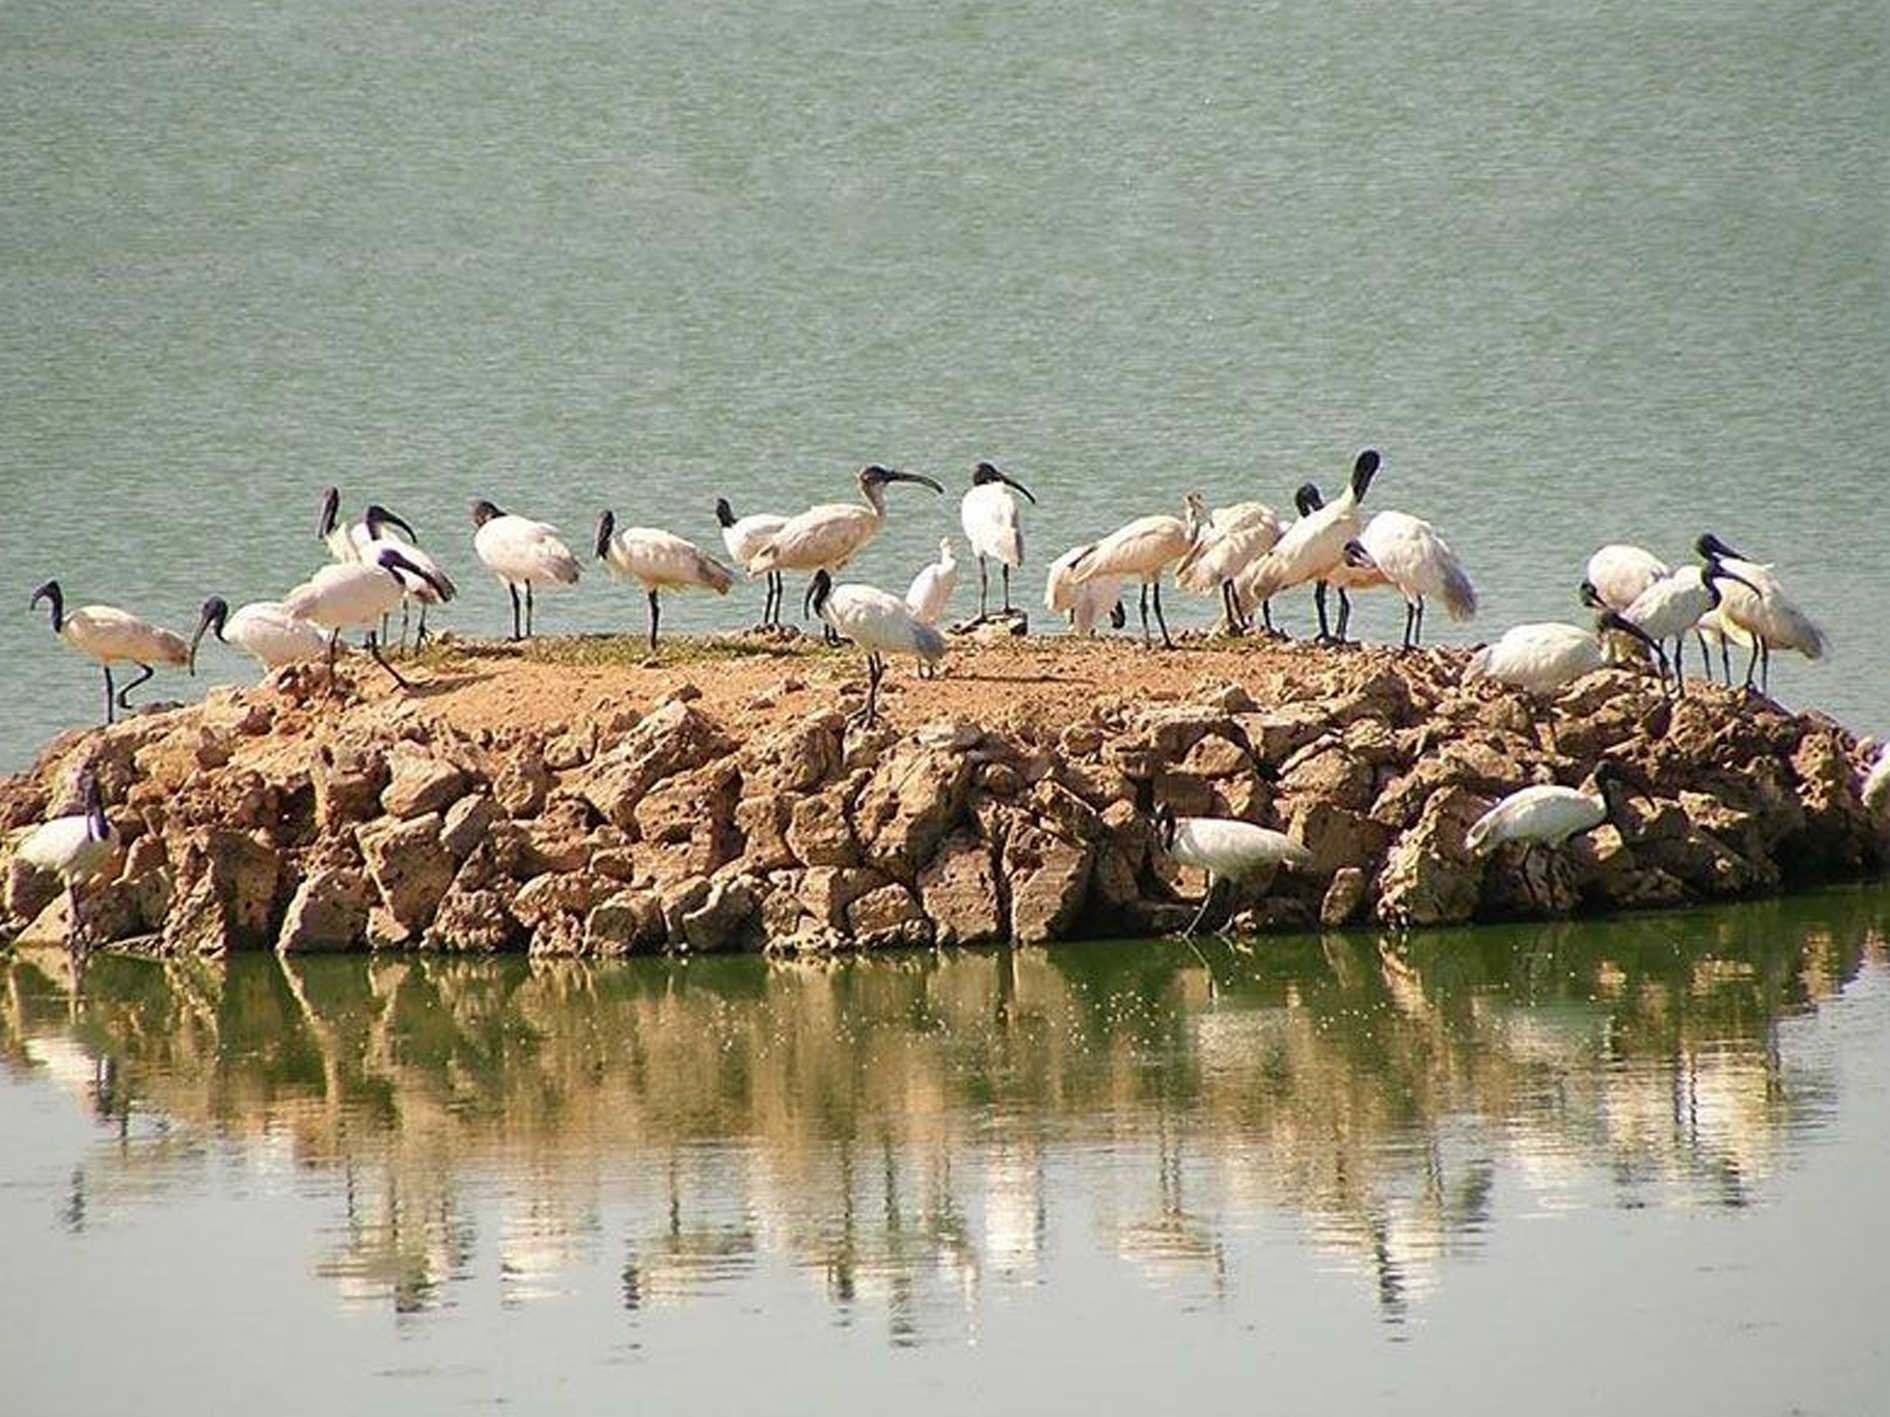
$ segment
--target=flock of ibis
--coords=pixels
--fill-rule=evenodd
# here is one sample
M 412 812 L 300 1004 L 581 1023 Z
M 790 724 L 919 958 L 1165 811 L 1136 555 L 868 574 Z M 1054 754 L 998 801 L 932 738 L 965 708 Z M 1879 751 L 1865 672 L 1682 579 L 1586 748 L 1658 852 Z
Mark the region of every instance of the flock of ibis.
M 1044 604 L 1082 637 L 1126 625 L 1122 587 L 1138 582 L 1141 640 L 1174 647 L 1161 602 L 1164 574 L 1182 590 L 1219 601 L 1221 633 L 1276 632 L 1270 602 L 1295 587 L 1312 585 L 1321 643 L 1344 643 L 1353 593 L 1382 586 L 1405 601 L 1404 649 L 1420 645 L 1426 605 L 1437 601 L 1454 621 L 1475 616 L 1478 594 L 1457 553 L 1431 523 L 1406 512 L 1361 510 L 1383 463 L 1375 448 L 1359 452 L 1339 493 L 1329 500 L 1313 482 L 1298 487 L 1290 519 L 1254 500 L 1211 509 L 1197 492 L 1174 514 L 1145 515 L 1057 557 L 1048 567 Z M 887 522 L 887 489 L 905 483 L 944 493 L 933 478 L 872 463 L 856 474 L 858 499 L 818 504 L 794 515 L 737 514 L 725 498 L 713 507 L 728 564 L 666 529 L 619 525 L 611 510 L 598 516 L 593 552 L 612 578 L 636 582 L 647 595 L 649 644 L 656 646 L 663 592 L 730 592 L 739 571 L 766 584 L 760 627 L 780 626 L 787 572 L 808 575 L 801 613 L 819 618 L 829 643 L 851 642 L 867 654 L 866 722 L 874 720 L 888 655 L 911 655 L 925 674 L 948 652 L 940 625 L 957 585 L 958 566 L 950 536 L 940 539 L 938 560 L 919 568 L 905 597 L 835 578 Z M 1828 640 L 1773 572 L 1707 532 L 1695 544 L 1697 559 L 1674 568 L 1640 546 L 1606 545 L 1591 556 L 1577 594 L 1592 620 L 1515 625 L 1473 655 L 1464 672 L 1545 694 L 1605 664 L 1648 664 L 1681 694 L 1689 637 L 1709 678 L 1715 653 L 1728 686 L 1734 647 L 1746 652 L 1745 687 L 1767 687 L 1773 650 L 1822 657 Z M 456 585 L 406 521 L 375 502 L 346 522 L 337 488 L 323 492 L 317 535 L 333 559 L 279 599 L 231 606 L 210 596 L 190 640 L 113 606 L 67 608 L 60 583 L 49 579 L 31 597 L 49 608 L 52 630 L 103 668 L 107 724 L 159 666 L 193 667 L 205 634 L 246 651 L 267 667 L 324 657 L 331 675 L 344 632 L 363 631 L 365 650 L 404 688 L 408 682 L 381 652 L 392 613 L 400 611 L 399 643 L 426 640 L 428 609 L 456 598 Z M 511 596 L 513 640 L 532 636 L 535 592 L 576 586 L 582 565 L 555 527 L 479 499 L 471 506 L 474 554 Z M 1023 483 L 988 461 L 977 462 L 961 502 L 961 526 L 979 572 L 978 623 L 1020 616 L 1012 604 L 1012 573 L 1025 564 L 1024 504 L 1037 500 Z M 1207 869 L 1211 886 L 1192 931 L 1219 882 L 1305 861 L 1303 846 L 1247 822 L 1175 817 L 1162 808 L 1157 833 L 1175 859 Z M 1603 820 L 1606 800 L 1595 787 L 1530 787 L 1500 802 L 1470 833 L 1474 851 L 1506 841 L 1560 841 Z M 42 825 L 22 849 L 70 883 L 94 867 L 110 827 L 88 779 L 79 812 Z M 990 562 L 998 563 L 1002 606 L 991 609 Z M 119 687 L 112 666 L 135 665 L 139 675 Z

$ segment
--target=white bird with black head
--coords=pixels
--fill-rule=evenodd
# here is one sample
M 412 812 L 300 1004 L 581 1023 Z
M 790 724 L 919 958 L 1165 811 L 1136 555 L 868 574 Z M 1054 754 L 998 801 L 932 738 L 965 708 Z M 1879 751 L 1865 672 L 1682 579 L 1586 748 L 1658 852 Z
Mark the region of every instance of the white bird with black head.
M 766 593 L 761 628 L 778 625 L 784 578 L 778 570 L 759 571 L 754 564 L 763 548 L 767 546 L 787 523 L 786 517 L 770 513 L 753 513 L 737 518 L 727 498 L 716 498 L 715 511 L 725 548 L 733 561 L 752 578 L 759 574 L 765 577 Z
M 533 634 L 533 588 L 567 587 L 577 584 L 581 576 L 578 560 L 558 535 L 557 527 L 504 511 L 487 499 L 479 499 L 472 504 L 475 553 L 508 591 L 512 602 L 513 623 L 511 639 L 515 641 Z M 523 619 L 521 628 L 521 589 L 523 593 Z
M 35 610 L 43 600 L 49 605 L 51 629 L 74 649 L 99 663 L 104 674 L 106 725 L 115 721 L 115 709 L 131 710 L 127 695 L 154 675 L 156 665 L 186 667 L 189 663 L 189 645 L 182 637 L 116 607 L 90 604 L 67 612 L 60 582 L 49 579 L 34 591 L 30 604 Z M 114 693 L 113 663 L 135 663 L 142 672 Z
M 210 632 L 221 643 L 232 644 L 254 657 L 265 669 L 274 669 L 286 664 L 323 658 L 328 648 L 328 638 L 316 624 L 291 614 L 281 601 L 249 602 L 233 611 L 221 596 L 211 596 L 203 603 L 199 623 L 189 643 L 188 663 L 192 673 L 201 641 Z
M 1158 804 L 1153 814 L 1160 845 L 1172 858 L 1184 864 L 1204 869 L 1208 875 L 1207 888 L 1198 910 L 1182 934 L 1191 937 L 1209 908 L 1220 881 L 1240 881 L 1275 868 L 1304 869 L 1312 865 L 1314 858 L 1308 848 L 1284 833 L 1240 820 L 1176 816 L 1166 803 Z
M 997 560 L 1001 567 L 1004 615 L 1012 614 L 1010 572 L 1022 565 L 1025 552 L 1019 505 L 1013 492 L 1020 493 L 1034 505 L 1036 500 L 1029 489 L 990 462 L 981 460 L 972 470 L 971 485 L 961 500 L 961 521 L 969 547 L 978 560 L 980 575 L 979 621 L 988 618 L 988 558 Z
M 614 579 L 638 581 L 647 593 L 650 614 L 649 647 L 656 649 L 660 612 L 660 591 L 704 588 L 718 595 L 726 595 L 733 582 L 733 572 L 690 542 L 663 529 L 636 526 L 617 529 L 613 511 L 606 509 L 598 515 L 594 551 Z
M 814 573 L 808 595 L 815 614 L 841 637 L 867 651 L 868 695 L 858 718 L 869 725 L 877 720 L 877 693 L 885 672 L 885 655 L 893 653 L 911 654 L 923 665 L 935 664 L 944 656 L 947 645 L 942 632 L 918 619 L 901 599 L 875 587 L 861 584 L 833 584 L 831 574 L 823 568 Z
M 350 628 L 366 630 L 366 646 L 377 663 L 404 689 L 412 685 L 383 657 L 375 627 L 401 600 L 410 579 L 428 580 L 428 574 L 396 547 L 383 545 L 375 554 L 375 561 L 327 565 L 286 595 L 280 604 L 292 616 L 315 624 L 330 631 L 326 661 L 331 691 L 334 684 L 335 662 L 342 633 Z
M 1604 761 L 1595 769 L 1586 788 L 1573 788 L 1556 784 L 1540 784 L 1522 788 L 1503 797 L 1472 824 L 1465 836 L 1465 846 L 1475 857 L 1487 856 L 1505 843 L 1558 847 L 1571 837 L 1600 825 L 1609 815 L 1608 790 L 1614 779 L 1613 765 Z
M 1721 619 L 1751 642 L 1744 687 L 1753 689 L 1755 665 L 1758 670 L 1760 691 L 1769 693 L 1769 668 L 1772 649 L 1795 651 L 1813 661 L 1821 659 L 1830 651 L 1830 640 L 1825 630 L 1790 597 L 1770 564 L 1758 563 L 1742 555 L 1709 531 L 1698 538 L 1697 549 L 1702 556 L 1719 559 L 1735 576 L 1720 607 Z
M 78 889 L 94 880 L 112 856 L 118 835 L 106 814 L 95 774 L 89 767 L 81 772 L 78 785 L 81 799 L 79 811 L 49 819 L 33 829 L 15 849 L 16 858 L 57 876 L 66 892 L 71 931 L 68 943 L 75 948 L 85 943 Z

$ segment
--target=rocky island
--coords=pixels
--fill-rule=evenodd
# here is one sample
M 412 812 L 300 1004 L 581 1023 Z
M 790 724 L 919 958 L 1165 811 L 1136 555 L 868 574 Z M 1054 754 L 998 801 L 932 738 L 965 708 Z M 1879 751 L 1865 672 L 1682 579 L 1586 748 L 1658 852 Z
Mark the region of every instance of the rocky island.
M 888 677 L 879 724 L 849 721 L 866 687 L 859 656 L 793 640 L 681 643 L 652 658 L 625 639 L 431 649 L 402 694 L 370 664 L 346 665 L 332 694 L 320 665 L 288 666 L 255 688 L 211 690 L 205 701 L 58 737 L 31 768 L 0 783 L 0 936 L 61 942 L 70 925 L 61 884 L 13 854 L 31 824 L 68 808 L 80 769 L 94 773 L 117 834 L 113 860 L 81 897 L 88 940 L 170 953 L 382 947 L 610 955 L 643 951 L 816 950 L 1128 936 L 1173 930 L 1192 914 L 1205 880 L 1160 850 L 1151 808 L 1247 820 L 1286 831 L 1312 852 L 1311 868 L 1246 883 L 1231 903 L 1240 932 L 1375 922 L 1392 927 L 1667 906 L 1769 893 L 1881 871 L 1890 837 L 1860 796 L 1869 747 L 1831 719 L 1697 683 L 1675 700 L 1644 675 L 1604 669 L 1547 698 L 1462 675 L 1467 653 L 1213 642 L 1152 654 L 1119 642 L 1005 638 L 955 644 L 941 678 Z M 1612 762 L 1609 820 L 1560 848 L 1506 846 L 1484 859 L 1465 849 L 1465 830 L 1498 796 L 1532 782 L 1582 783 Z

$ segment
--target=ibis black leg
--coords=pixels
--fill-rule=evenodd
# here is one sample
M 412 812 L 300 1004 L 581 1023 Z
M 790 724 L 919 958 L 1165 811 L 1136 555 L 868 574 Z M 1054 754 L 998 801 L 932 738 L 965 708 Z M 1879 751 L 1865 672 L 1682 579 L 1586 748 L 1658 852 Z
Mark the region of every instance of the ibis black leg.
M 1337 590 L 1338 612 L 1336 627 L 1336 643 L 1343 644 L 1347 642 L 1351 609 L 1351 602 L 1348 592 L 1342 587 Z
M 988 613 L 988 570 L 986 557 L 981 553 L 978 558 L 980 577 L 979 621 L 985 620 Z
M 1197 912 L 1182 933 L 1183 939 L 1192 938 L 1214 898 L 1219 882 L 1210 872 L 1206 889 Z
M 657 590 L 653 588 L 648 591 L 648 599 L 650 614 L 649 647 L 653 652 L 657 646 L 658 628 L 660 617 L 660 604 Z
M 112 672 L 109 664 L 102 664 L 105 683 L 105 701 L 106 723 L 109 727 L 115 720 L 115 711 L 116 707 Z
M 511 639 L 515 642 L 522 638 L 521 602 L 517 586 L 512 584 L 508 583 L 508 591 L 511 599 L 512 611 L 512 630 Z
M 395 681 L 403 689 L 410 689 L 411 685 L 382 654 L 378 637 L 371 631 L 367 637 L 367 648 L 374 659 Z
M 117 705 L 128 712 L 132 709 L 127 697 L 131 691 L 153 677 L 155 671 L 151 665 L 139 663 L 141 673 L 133 679 L 120 688 L 117 695 Z
M 1001 571 L 1004 605 L 1004 611 L 1008 616 L 1012 611 L 1010 588 L 1010 565 L 1004 561 L 1001 565 Z
M 1141 587 L 1140 605 L 1139 605 L 1142 634 L 1145 645 L 1149 644 L 1151 638 L 1149 629 L 1148 616 L 1149 582 L 1143 581 Z
M 535 634 L 535 614 L 534 593 L 532 585 L 528 582 L 525 589 L 525 634 L 528 639 Z
M 1685 697 L 1684 681 L 1685 632 L 1676 636 L 1673 664 L 1674 669 L 1676 697 Z
M 1315 601 L 1319 626 L 1318 639 L 1320 643 L 1328 643 L 1332 640 L 1327 611 L 1327 584 L 1322 580 L 1315 583 Z
M 1161 631 L 1163 646 L 1170 649 L 1174 647 L 1163 613 L 1160 592 L 1160 583 L 1158 578 L 1153 584 L 1153 601 L 1156 618 Z

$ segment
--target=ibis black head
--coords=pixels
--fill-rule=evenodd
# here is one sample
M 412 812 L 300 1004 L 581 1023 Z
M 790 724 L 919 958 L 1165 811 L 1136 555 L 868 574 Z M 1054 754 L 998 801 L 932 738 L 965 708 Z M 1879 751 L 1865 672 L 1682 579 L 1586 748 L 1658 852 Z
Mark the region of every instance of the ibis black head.
M 1360 452 L 1356 457 L 1351 476 L 1350 488 L 1355 499 L 1363 499 L 1374 477 L 1379 469 L 1381 459 L 1378 450 L 1368 448 Z
M 497 505 L 490 501 L 482 498 L 474 501 L 471 506 L 471 514 L 474 527 L 481 527 L 489 521 L 506 514 Z
M 80 773 L 79 782 L 82 806 L 87 822 L 87 836 L 94 841 L 102 841 L 111 834 L 111 825 L 105 813 L 102 796 L 95 771 L 88 766 Z
M 405 587 L 409 576 L 429 586 L 444 600 L 451 598 L 451 589 L 438 576 L 419 565 L 392 546 L 384 546 L 376 558 L 376 563 Z
M 972 483 L 974 487 L 996 483 L 1010 487 L 1021 493 L 1034 505 L 1036 501 L 1034 495 L 1023 485 L 988 461 L 981 461 L 975 465 L 972 474 Z
M 881 487 L 895 481 L 912 482 L 927 486 L 941 494 L 944 489 L 938 482 L 927 476 L 888 468 L 878 464 L 872 464 L 862 469 L 858 477 L 862 488 Z
M 34 590 L 29 607 L 36 610 L 42 600 L 49 602 L 52 628 L 55 633 L 59 633 L 63 627 L 63 593 L 57 579 L 50 579 Z
M 1704 559 L 1721 558 L 1725 559 L 1750 560 L 1709 531 L 1702 534 L 1696 542 L 1696 553 Z
M 340 495 L 338 488 L 331 486 L 323 490 L 317 536 L 318 540 L 326 538 L 335 528 L 339 519 Z
M 398 527 L 409 541 L 418 544 L 418 538 L 412 527 L 401 517 L 379 504 L 370 504 L 364 511 L 363 520 L 371 538 L 380 540 L 382 527 L 389 525 Z
M 1343 548 L 1343 558 L 1346 566 L 1360 570 L 1371 570 L 1376 568 L 1376 561 L 1361 541 L 1353 539 L 1346 542 Z
M 1701 571 L 1702 581 L 1708 592 L 1711 604 L 1717 607 L 1722 597 L 1719 581 L 1732 581 L 1745 587 L 1756 595 L 1763 595 L 1759 588 L 1743 576 L 1729 569 L 1715 555 L 1708 557 Z
M 610 542 L 615 530 L 615 519 L 613 510 L 605 509 L 599 513 L 596 524 L 595 554 L 598 559 L 605 559 L 608 554 Z
M 194 664 L 200 642 L 206 632 L 213 632 L 218 640 L 225 642 L 225 630 L 229 609 L 227 602 L 221 597 L 212 595 L 203 602 L 198 625 L 191 639 L 187 661 L 189 672 L 194 675 Z
M 724 497 L 718 497 L 715 503 L 715 512 L 719 525 L 725 528 L 733 526 L 737 520 L 732 510 L 730 502 Z
M 1155 805 L 1152 815 L 1158 838 L 1164 850 L 1172 848 L 1176 833 L 1176 819 L 1172 807 L 1164 801 Z
M 1309 482 L 1301 485 L 1295 494 L 1295 505 L 1300 516 L 1306 517 L 1322 508 L 1324 504 L 1322 493 L 1316 484 Z
M 1119 597 L 1111 606 L 1108 617 L 1111 627 L 1117 631 L 1123 630 L 1127 623 L 1126 608 Z
M 1584 606 L 1599 610 L 1606 610 L 1610 609 L 1600 594 L 1599 590 L 1591 581 L 1584 579 L 1578 586 L 1578 598 Z
M 810 608 L 814 614 L 819 615 L 823 609 L 832 591 L 832 577 L 828 570 L 823 568 L 816 571 L 810 581 L 803 608 Z
M 1601 606 L 1596 622 L 1597 633 L 1613 632 L 1626 635 L 1638 641 L 1657 655 L 1660 651 L 1660 647 L 1653 637 L 1618 612 L 1601 605 L 1598 598 L 1592 602 L 1585 599 L 1584 603 Z

